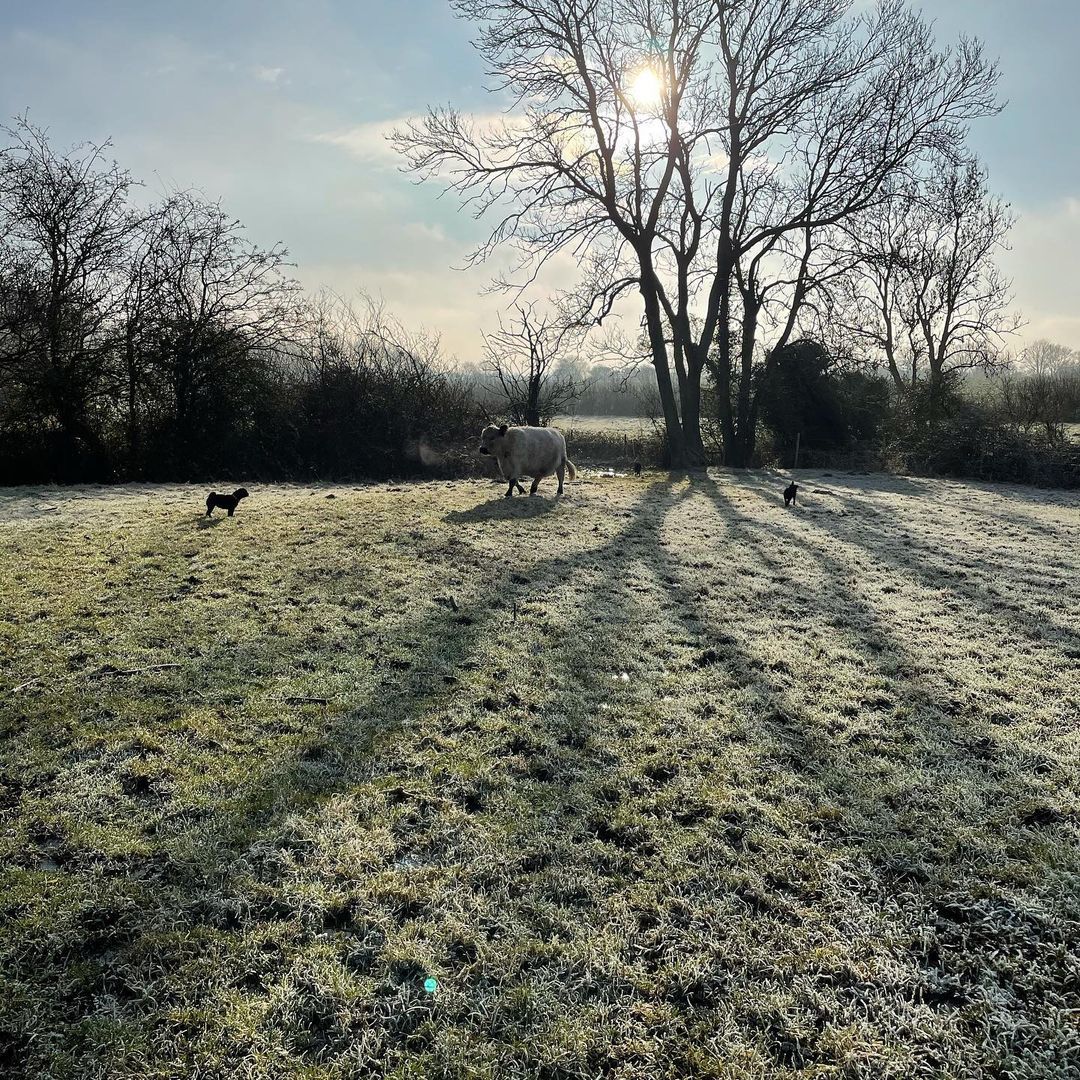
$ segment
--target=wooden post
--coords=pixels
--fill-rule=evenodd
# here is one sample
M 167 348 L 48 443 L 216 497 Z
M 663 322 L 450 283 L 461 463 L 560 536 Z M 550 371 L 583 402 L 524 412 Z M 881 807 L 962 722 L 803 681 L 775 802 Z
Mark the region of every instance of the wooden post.
M 798 432 L 796 438 L 796 443 L 793 469 L 797 470 L 798 466 L 801 437 L 801 432 Z

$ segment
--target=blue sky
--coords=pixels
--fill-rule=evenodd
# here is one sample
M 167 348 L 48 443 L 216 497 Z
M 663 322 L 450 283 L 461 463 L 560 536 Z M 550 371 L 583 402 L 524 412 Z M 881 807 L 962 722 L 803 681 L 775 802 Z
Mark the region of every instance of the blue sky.
M 148 193 L 190 185 L 224 201 L 260 243 L 286 242 L 304 283 L 381 294 L 398 317 L 442 331 L 447 349 L 464 360 L 476 359 L 480 330 L 490 326 L 503 299 L 480 296 L 490 272 L 453 270 L 484 229 L 433 186 L 418 187 L 400 173 L 381 138 L 393 122 L 441 102 L 480 112 L 493 109 L 466 26 L 454 19 L 445 0 L 258 0 L 189 0 L 183 4 L 125 0 L 0 0 L 0 113 L 8 117 L 25 109 L 61 143 L 112 136 L 117 159 L 147 183 Z M 1076 44 L 1080 39 L 1080 4 L 1073 0 L 940 0 L 928 7 L 943 39 L 978 36 L 1002 62 L 1007 111 L 974 127 L 971 140 L 990 169 L 992 184 L 1021 214 L 1004 267 L 1013 277 L 1019 306 L 1029 321 L 1026 337 L 1048 336 L 1080 349 L 1080 76 L 1076 71 Z

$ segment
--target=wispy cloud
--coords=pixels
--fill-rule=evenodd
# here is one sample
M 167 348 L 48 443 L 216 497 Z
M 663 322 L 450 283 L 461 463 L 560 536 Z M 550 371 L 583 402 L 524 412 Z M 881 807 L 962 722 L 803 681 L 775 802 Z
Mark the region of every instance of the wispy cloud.
M 396 131 L 405 129 L 412 124 L 423 123 L 423 116 L 402 116 L 392 119 L 366 122 L 341 130 L 318 133 L 311 136 L 311 141 L 337 146 L 356 158 L 371 163 L 387 165 L 401 164 L 401 158 L 389 141 L 389 137 Z M 499 112 L 489 113 L 464 113 L 463 118 L 478 140 L 523 125 L 527 122 L 522 118 Z
M 400 159 L 388 140 L 393 131 L 408 124 L 410 117 L 367 122 L 342 130 L 319 133 L 311 136 L 311 141 L 335 146 L 344 150 L 352 156 L 366 162 L 385 165 L 397 164 Z
M 402 232 L 411 238 L 425 242 L 442 244 L 448 242 L 447 234 L 441 225 L 418 222 L 409 222 L 402 227 Z
M 253 73 L 255 77 L 258 81 L 271 84 L 275 84 L 279 81 L 285 70 L 283 67 L 276 67 L 256 66 Z

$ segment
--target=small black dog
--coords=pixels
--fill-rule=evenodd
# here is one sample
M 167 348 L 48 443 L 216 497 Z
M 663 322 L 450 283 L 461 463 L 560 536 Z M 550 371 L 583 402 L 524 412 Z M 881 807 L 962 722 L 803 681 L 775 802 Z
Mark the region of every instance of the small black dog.
M 796 502 L 797 490 L 798 490 L 797 485 L 794 481 L 784 490 L 784 499 L 786 507 Z
M 240 488 L 231 494 L 220 494 L 212 491 L 208 496 L 206 502 L 206 517 L 211 517 L 213 509 L 222 508 L 227 510 L 228 516 L 232 516 L 240 500 L 249 496 L 245 488 Z
M 640 477 L 642 472 L 642 466 L 640 461 L 636 461 L 633 466 L 635 475 L 636 476 Z

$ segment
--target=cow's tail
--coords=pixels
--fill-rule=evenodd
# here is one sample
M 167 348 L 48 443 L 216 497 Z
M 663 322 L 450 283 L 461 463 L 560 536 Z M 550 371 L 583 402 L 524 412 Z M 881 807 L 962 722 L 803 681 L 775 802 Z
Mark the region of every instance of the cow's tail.
M 567 469 L 568 476 L 571 481 L 575 480 L 577 476 L 577 469 L 573 462 L 568 459 L 570 458 L 564 458 Z

